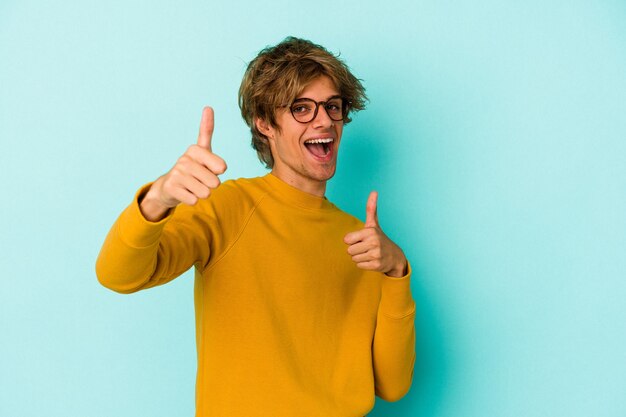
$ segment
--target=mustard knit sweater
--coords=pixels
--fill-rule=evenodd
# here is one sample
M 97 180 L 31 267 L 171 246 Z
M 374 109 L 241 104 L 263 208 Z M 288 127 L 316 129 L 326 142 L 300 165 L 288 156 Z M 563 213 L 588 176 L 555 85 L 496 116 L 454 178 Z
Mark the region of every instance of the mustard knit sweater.
M 326 199 L 304 193 L 269 174 L 264 177 L 226 181 L 207 198 L 192 206 L 180 205 L 160 222 L 149 222 L 141 214 L 137 201 L 150 185 L 140 190 L 132 204 L 123 211 L 106 238 L 96 265 L 98 278 L 104 286 L 122 293 L 129 293 L 166 283 L 195 265 L 195 295 L 197 359 L 196 416 L 227 417 L 301 417 L 342 417 L 363 416 L 373 408 L 375 394 L 389 402 L 401 398 L 410 388 L 415 357 L 414 304 L 410 289 L 410 274 L 401 278 L 390 278 L 381 273 L 361 270 L 352 261 L 343 238 L 346 233 L 361 229 L 364 223 L 340 210 Z

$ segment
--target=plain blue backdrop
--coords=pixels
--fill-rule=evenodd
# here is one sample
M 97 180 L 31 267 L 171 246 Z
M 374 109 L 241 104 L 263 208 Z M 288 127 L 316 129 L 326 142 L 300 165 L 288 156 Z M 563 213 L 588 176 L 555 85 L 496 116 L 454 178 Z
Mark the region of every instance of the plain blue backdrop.
M 141 185 L 164 173 L 196 138 L 203 104 L 215 107 L 216 121 L 213 149 L 230 164 L 225 178 L 261 175 L 265 172 L 249 145 L 249 135 L 237 108 L 237 91 L 246 63 L 262 48 L 291 35 L 306 37 L 340 54 L 365 84 L 372 103 L 346 128 L 338 173 L 329 185 L 329 199 L 362 219 L 369 190 L 379 189 L 379 216 L 383 229 L 404 248 L 415 269 L 411 287 L 417 304 L 417 363 L 412 391 L 397 404 L 378 400 L 371 416 L 485 417 L 625 417 L 626 411 L 626 2 L 622 1 L 344 1 L 287 2 L 9 1 L 0 2 L 0 196 L 0 416 L 193 416 L 195 357 L 192 276 L 188 273 L 168 285 L 127 297 L 111 292 L 97 284 L 94 261 L 110 225 Z

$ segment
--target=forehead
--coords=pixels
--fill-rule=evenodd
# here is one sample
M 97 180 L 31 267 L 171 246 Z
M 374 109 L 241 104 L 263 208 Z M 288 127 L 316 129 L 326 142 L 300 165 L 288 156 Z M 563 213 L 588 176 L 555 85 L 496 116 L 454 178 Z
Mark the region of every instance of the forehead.
M 323 75 L 314 79 L 304 87 L 304 89 L 297 95 L 296 99 L 301 98 L 310 98 L 318 101 L 327 99 L 333 96 L 339 95 L 338 89 L 332 80 L 327 75 Z

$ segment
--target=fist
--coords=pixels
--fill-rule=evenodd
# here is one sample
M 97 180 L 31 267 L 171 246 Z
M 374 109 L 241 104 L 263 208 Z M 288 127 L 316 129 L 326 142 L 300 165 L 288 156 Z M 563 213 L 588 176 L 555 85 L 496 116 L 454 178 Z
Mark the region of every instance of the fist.
M 218 175 L 224 173 L 227 168 L 225 161 L 213 152 L 211 146 L 214 127 L 214 113 L 212 107 L 205 107 L 203 111 L 197 143 L 190 146 L 187 150 L 177 161 L 170 171 L 156 180 L 146 194 L 140 205 L 141 211 L 148 220 L 156 221 L 165 216 L 169 210 L 181 203 L 195 205 L 199 199 L 209 198 L 210 192 L 221 184 Z
M 362 269 L 378 271 L 393 277 L 401 277 L 406 274 L 407 260 L 402 250 L 392 241 L 383 232 L 379 225 L 377 214 L 377 199 L 378 195 L 376 191 L 372 191 L 369 196 L 366 207 L 366 221 L 363 229 L 348 234 L 344 237 L 344 241 L 348 246 L 347 250 L 358 267 Z

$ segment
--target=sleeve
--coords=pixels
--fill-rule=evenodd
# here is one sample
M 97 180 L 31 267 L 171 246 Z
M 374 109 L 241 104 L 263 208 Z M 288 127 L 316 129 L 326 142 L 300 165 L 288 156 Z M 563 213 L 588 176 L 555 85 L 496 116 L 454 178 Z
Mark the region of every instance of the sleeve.
M 412 382 L 415 359 L 415 303 L 412 297 L 410 285 L 411 268 L 409 264 L 407 275 L 400 278 L 395 278 L 383 276 L 380 305 L 379 306 L 373 344 L 373 363 L 375 379 L 375 392 L 377 396 L 387 401 L 396 401 L 402 398 L 408 391 Z
M 205 265 L 220 239 L 220 231 L 214 216 L 209 210 L 212 206 L 208 204 L 203 205 L 199 204 L 193 207 L 180 205 L 171 211 L 167 217 L 158 222 L 151 222 L 145 219 L 139 208 L 139 201 L 152 184 L 147 184 L 138 191 L 133 201 L 120 215 L 108 233 L 96 262 L 96 274 L 101 284 L 108 288 L 121 293 L 130 293 L 166 283 L 179 276 L 196 263 Z

